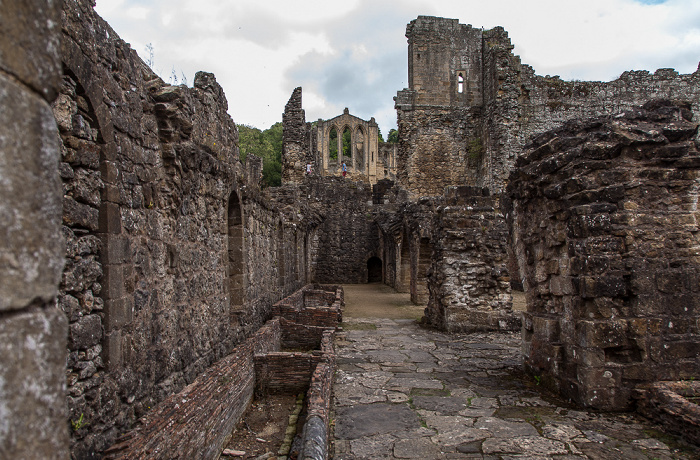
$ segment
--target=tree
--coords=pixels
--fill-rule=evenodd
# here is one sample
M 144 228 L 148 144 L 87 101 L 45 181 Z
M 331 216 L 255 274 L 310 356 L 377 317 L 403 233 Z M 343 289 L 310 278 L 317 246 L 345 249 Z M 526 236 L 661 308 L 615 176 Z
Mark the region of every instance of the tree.
M 282 141 L 282 123 L 278 122 L 273 125 L 268 129 L 263 131 L 257 128 L 247 125 L 238 125 L 239 133 L 239 139 L 240 161 L 245 162 L 247 155 L 252 154 L 262 158 L 263 162 L 263 182 L 265 186 L 277 186 L 281 185 L 281 169 Z
M 379 142 L 383 143 L 384 142 L 385 142 L 381 132 L 381 130 L 382 129 L 378 128 L 378 138 Z
M 397 130 L 392 128 L 392 129 L 389 130 L 388 139 L 387 137 L 387 142 L 392 143 L 398 143 L 398 132 Z

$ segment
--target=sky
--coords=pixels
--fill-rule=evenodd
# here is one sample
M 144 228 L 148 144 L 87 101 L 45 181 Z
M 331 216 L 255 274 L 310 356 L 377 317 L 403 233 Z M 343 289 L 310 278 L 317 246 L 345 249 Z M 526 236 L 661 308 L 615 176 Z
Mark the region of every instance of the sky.
M 265 129 L 282 120 L 285 105 L 295 87 L 301 86 L 307 122 L 341 115 L 344 108 L 362 119 L 375 118 L 384 136 L 397 125 L 393 97 L 408 84 L 406 25 L 420 14 L 458 19 L 460 23 L 488 29 L 503 25 L 523 63 L 531 65 L 539 75 L 558 75 L 565 79 L 612 81 L 626 70 L 653 70 L 672 67 L 681 73 L 694 73 L 700 60 L 700 0 L 250 0 L 96 0 L 96 10 L 147 63 L 152 56 L 152 67 L 166 82 L 191 85 L 197 70 L 213 72 L 226 93 L 230 114 L 235 122 Z

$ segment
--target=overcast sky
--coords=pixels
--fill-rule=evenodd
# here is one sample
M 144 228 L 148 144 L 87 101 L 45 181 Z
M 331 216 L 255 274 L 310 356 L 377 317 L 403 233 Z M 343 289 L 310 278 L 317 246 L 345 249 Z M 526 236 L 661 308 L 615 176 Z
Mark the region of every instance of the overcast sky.
M 625 70 L 650 70 L 671 67 L 682 73 L 694 73 L 700 60 L 700 0 L 304 0 L 97 0 L 96 10 L 146 62 L 150 56 L 145 47 L 152 45 L 155 71 L 166 81 L 172 80 L 173 70 L 181 83 L 184 76 L 191 87 L 196 70 L 212 71 L 226 92 L 230 113 L 235 122 L 264 129 L 281 120 L 285 105 L 295 87 L 302 86 L 307 121 L 338 116 L 347 106 L 352 114 L 364 119 L 375 117 L 385 137 L 397 122 L 392 100 L 397 91 L 407 87 L 407 56 L 406 25 L 420 14 L 459 19 L 460 23 L 488 29 L 500 25 L 506 29 L 522 62 L 531 65 L 539 75 L 559 75 L 565 79 L 613 81 Z

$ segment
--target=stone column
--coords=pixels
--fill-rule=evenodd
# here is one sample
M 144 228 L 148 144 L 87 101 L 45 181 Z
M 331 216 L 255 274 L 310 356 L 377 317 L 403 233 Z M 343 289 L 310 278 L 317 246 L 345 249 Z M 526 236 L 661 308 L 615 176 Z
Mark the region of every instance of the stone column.
M 68 422 L 65 404 L 65 373 L 67 330 L 67 317 L 54 305 L 64 262 L 64 244 L 61 235 L 62 194 L 58 174 L 59 139 L 55 121 L 49 104 L 56 96 L 61 74 L 60 49 L 61 18 L 59 1 L 43 0 L 0 2 L 0 414 L 0 458 L 31 458 L 56 459 L 69 457 Z

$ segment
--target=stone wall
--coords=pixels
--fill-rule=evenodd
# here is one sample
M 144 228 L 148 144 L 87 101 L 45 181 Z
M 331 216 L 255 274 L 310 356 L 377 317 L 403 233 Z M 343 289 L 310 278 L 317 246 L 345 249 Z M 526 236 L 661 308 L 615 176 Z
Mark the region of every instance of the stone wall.
M 406 35 L 409 41 L 409 88 L 400 91 L 395 99 L 400 139 L 397 160 L 397 180 L 413 197 L 442 195 L 445 186 L 470 185 L 488 188 L 494 194 L 501 193 L 516 159 L 529 139 L 566 121 L 620 112 L 655 98 L 663 97 L 694 101 L 691 110 L 700 117 L 700 71 L 687 75 L 679 75 L 671 69 L 660 69 L 652 75 L 645 71 L 626 72 L 613 82 L 565 82 L 557 77 L 539 76 L 512 53 L 513 45 L 502 27 L 484 31 L 460 24 L 454 19 L 420 16 L 407 26 Z
M 59 150 L 58 134 L 49 104 L 56 97 L 60 83 L 60 3 L 51 1 L 34 0 L 25 2 L 0 2 L 0 214 L 2 221 L 0 228 L 0 355 L 2 359 L 0 372 L 0 458 L 29 458 L 64 459 L 69 457 L 68 415 L 65 408 L 65 370 L 67 319 L 55 306 L 63 264 L 63 241 L 60 230 L 61 217 L 61 193 L 58 172 Z
M 82 0 L 64 1 L 62 50 L 63 80 L 53 109 L 62 142 L 59 171 L 63 180 L 63 234 L 67 240 L 65 265 L 58 302 L 70 323 L 68 369 L 68 418 L 83 421 L 72 433 L 72 452 L 78 459 L 98 455 L 155 404 L 183 388 L 257 329 L 269 318 L 273 303 L 306 283 L 309 256 L 313 251 L 306 234 L 318 222 L 304 214 L 308 208 L 298 202 L 291 213 L 286 202 L 259 190 L 261 171 L 259 159 L 251 157 L 244 166 L 238 160 L 238 130 L 228 114 L 227 98 L 211 73 L 197 72 L 193 87 L 165 85 L 94 11 L 90 1 Z
M 372 204 L 372 191 L 368 184 L 361 182 L 356 182 L 340 177 L 311 177 L 304 183 L 303 192 L 321 207 L 324 219 L 315 233 L 314 245 L 318 250 L 313 262 L 314 281 L 320 283 L 366 283 L 368 279 L 367 261 L 373 256 L 382 257 L 379 253 L 379 232 L 374 220 Z
M 311 155 L 307 126 L 305 119 L 305 113 L 302 107 L 302 87 L 296 87 L 285 107 L 282 121 L 284 126 L 283 135 L 282 170 L 282 184 L 301 183 L 306 172 L 306 165 L 313 163 L 313 155 Z
M 471 187 L 452 187 L 446 195 L 445 205 L 438 207 L 435 219 L 434 253 L 429 277 L 430 299 L 424 316 L 428 323 L 443 330 L 454 332 L 465 332 L 489 330 L 519 330 L 521 326 L 520 315 L 512 311 L 512 300 L 505 248 L 507 232 L 504 216 L 500 213 L 498 197 L 489 196 L 488 190 Z
M 657 381 L 689 378 L 700 374 L 697 357 L 700 350 L 698 299 L 698 247 L 697 207 L 700 152 L 691 105 L 655 101 L 623 115 L 566 123 L 563 127 L 537 137 L 510 176 L 508 214 L 512 243 L 524 284 L 528 304 L 522 331 L 526 369 L 580 405 L 603 409 L 625 409 L 631 406 L 631 392 L 637 385 Z

